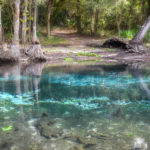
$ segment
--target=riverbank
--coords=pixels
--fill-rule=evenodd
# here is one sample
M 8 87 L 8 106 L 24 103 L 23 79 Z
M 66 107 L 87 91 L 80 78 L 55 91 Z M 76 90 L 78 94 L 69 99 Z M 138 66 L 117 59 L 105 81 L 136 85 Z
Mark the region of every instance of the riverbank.
M 106 39 L 107 41 L 106 37 L 96 37 L 82 36 L 77 34 L 73 31 L 67 31 L 63 30 L 59 31 L 60 30 L 54 30 L 52 33 L 53 40 L 50 39 L 50 40 L 46 42 L 42 41 L 41 43 L 44 54 L 49 57 L 48 63 L 51 64 L 69 64 L 73 63 L 78 64 L 103 64 L 112 63 L 123 64 L 121 63 L 127 64 L 141 62 L 149 62 L 150 58 L 150 53 L 144 54 L 142 54 L 128 53 L 122 50 L 115 49 L 101 48 L 101 46 L 104 42 Z M 26 63 L 28 63 L 28 57 L 24 55 L 23 51 L 23 47 L 21 45 L 21 62 Z

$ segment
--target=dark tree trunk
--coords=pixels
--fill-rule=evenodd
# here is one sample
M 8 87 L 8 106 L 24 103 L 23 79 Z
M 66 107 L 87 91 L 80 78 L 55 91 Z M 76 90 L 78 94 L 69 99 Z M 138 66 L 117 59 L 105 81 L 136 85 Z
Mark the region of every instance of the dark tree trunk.
M 98 23 L 99 15 L 99 11 L 100 10 L 96 9 L 95 15 L 94 28 L 94 34 L 97 34 Z
M 81 24 L 81 20 L 80 7 L 80 0 L 77 0 L 77 17 L 76 15 L 77 23 L 77 31 L 80 35 L 82 31 Z
M 148 13 L 147 13 L 149 17 L 150 13 L 150 0 L 148 0 Z
M 47 34 L 49 38 L 51 34 L 51 18 L 52 6 L 53 0 L 48 0 L 47 5 L 47 11 L 48 9 L 47 16 Z

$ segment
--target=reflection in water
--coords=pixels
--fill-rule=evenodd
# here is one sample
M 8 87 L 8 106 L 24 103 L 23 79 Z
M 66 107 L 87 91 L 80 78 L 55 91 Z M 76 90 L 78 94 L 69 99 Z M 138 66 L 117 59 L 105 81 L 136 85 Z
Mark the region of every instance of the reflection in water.
M 148 148 L 147 144 L 143 138 L 136 138 L 134 142 L 134 147 L 144 149 L 142 150 L 146 150 Z
M 75 66 L 71 67 L 67 66 L 45 68 L 45 64 L 31 64 L 27 66 L 1 66 L 0 71 L 0 149 L 15 150 L 21 149 L 30 150 L 65 150 L 97 150 L 101 149 L 106 150 L 126 150 L 137 149 L 148 150 L 149 146 L 150 137 L 148 132 L 150 128 L 150 123 L 149 119 L 150 115 L 150 94 L 149 89 L 150 83 L 149 70 L 145 70 L 123 66 Z

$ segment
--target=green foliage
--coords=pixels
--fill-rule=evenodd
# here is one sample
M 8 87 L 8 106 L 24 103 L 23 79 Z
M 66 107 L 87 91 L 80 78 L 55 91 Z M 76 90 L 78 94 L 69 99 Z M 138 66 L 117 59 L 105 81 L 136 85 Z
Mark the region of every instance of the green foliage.
M 73 60 L 73 58 L 69 57 L 65 58 L 64 60 L 68 62 L 72 62 Z
M 121 30 L 120 34 L 121 36 L 121 37 L 129 39 L 131 39 L 135 36 L 138 31 L 138 29 L 134 29 L 130 30 Z
M 10 126 L 4 127 L 3 126 L 2 131 L 5 132 L 9 131 L 13 129 L 13 126 L 9 125 Z
M 113 35 L 118 35 L 124 38 L 131 39 L 133 38 L 139 28 L 143 23 L 147 16 L 148 16 L 149 10 L 148 0 L 144 1 L 138 0 L 118 0 L 120 1 L 114 0 L 74 0 L 58 0 L 54 1 L 51 8 L 52 12 L 51 17 L 51 27 L 55 26 L 59 27 L 75 29 L 80 25 L 82 30 L 82 34 L 95 35 L 100 35 L 105 37 L 109 37 Z M 0 0 L 2 7 L 2 19 L 3 31 L 4 35 L 9 34 L 7 33 L 13 34 L 13 16 L 14 6 L 12 0 Z M 46 30 L 47 20 L 47 0 L 38 0 L 38 30 L 43 26 Z M 27 25 L 31 21 L 33 21 L 33 11 L 32 13 L 28 10 L 23 12 L 24 5 L 21 1 L 20 19 L 20 23 L 24 23 L 23 16 L 27 16 Z M 52 43 L 52 44 L 63 43 L 62 39 L 58 39 L 54 38 L 50 39 L 43 38 L 39 30 L 37 33 L 39 38 L 42 39 L 42 43 L 46 45 Z M 149 43 L 150 33 L 148 33 L 144 41 Z M 26 29 L 27 32 L 29 30 L 29 26 Z M 32 11 L 34 6 L 32 2 Z M 79 22 L 77 18 L 80 18 L 80 24 Z M 46 31 L 44 31 L 44 34 L 46 34 Z
M 96 53 L 88 53 L 80 52 L 75 55 L 80 56 L 95 57 L 101 57 L 101 54 L 97 55 Z
M 144 37 L 144 42 L 150 42 L 150 29 L 147 33 L 145 39 Z

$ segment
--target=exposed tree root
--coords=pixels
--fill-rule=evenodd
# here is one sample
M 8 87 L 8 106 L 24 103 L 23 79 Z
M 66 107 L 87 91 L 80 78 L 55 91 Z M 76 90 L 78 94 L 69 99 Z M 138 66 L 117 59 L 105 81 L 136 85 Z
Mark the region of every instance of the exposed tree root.
M 123 50 L 130 53 L 138 53 L 143 54 L 141 53 L 146 53 L 147 49 L 143 47 L 143 45 L 136 44 L 130 43 L 125 42 L 125 41 L 118 38 L 114 38 L 116 37 L 112 38 L 108 39 L 110 40 L 105 41 L 103 45 L 102 46 L 102 47 L 107 48 L 114 48 L 118 49 Z
M 41 45 L 39 44 L 35 44 L 31 45 L 28 49 L 25 49 L 25 54 L 29 57 L 31 61 L 38 62 L 42 62 L 47 60 L 47 58 L 43 53 L 41 47 Z
M 20 57 L 19 46 L 15 45 L 10 45 L 12 46 L 8 49 L 6 45 L 2 46 L 2 48 L 0 52 L 0 63 L 15 63 L 19 61 Z

